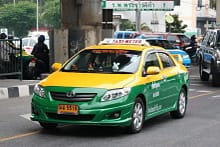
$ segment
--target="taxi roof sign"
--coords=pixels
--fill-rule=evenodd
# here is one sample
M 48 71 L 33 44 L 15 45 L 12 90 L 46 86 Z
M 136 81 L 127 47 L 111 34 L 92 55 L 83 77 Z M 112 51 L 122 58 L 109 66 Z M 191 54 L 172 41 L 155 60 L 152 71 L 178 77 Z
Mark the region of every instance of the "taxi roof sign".
M 139 45 L 150 46 L 150 44 L 144 39 L 120 39 L 110 38 L 106 38 L 98 44 L 103 45 L 105 44 L 106 46 L 107 44 L 110 45 L 110 44 L 115 45 L 119 44 L 128 45 Z

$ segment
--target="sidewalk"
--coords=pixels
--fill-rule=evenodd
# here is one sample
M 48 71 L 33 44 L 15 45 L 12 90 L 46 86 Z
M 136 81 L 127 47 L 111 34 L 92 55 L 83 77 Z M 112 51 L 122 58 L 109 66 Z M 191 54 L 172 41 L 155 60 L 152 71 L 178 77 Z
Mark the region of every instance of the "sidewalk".
M 33 93 L 34 88 L 35 84 L 39 82 L 39 80 L 27 80 L 11 79 L 0 79 L 0 99 L 5 99 L 19 97 L 27 96 L 31 96 Z

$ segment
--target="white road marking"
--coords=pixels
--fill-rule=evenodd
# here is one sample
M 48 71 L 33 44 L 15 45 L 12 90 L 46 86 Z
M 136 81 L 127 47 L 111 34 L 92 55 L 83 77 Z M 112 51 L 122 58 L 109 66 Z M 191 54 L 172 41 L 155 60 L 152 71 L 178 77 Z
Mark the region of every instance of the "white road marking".
M 197 92 L 204 93 L 208 93 L 213 91 L 201 90 L 197 90 L 199 91 L 195 91 Z
M 196 91 L 196 89 L 189 89 L 189 91 Z
M 26 119 L 35 123 L 38 123 L 36 121 L 32 121 L 30 118 L 31 117 L 31 113 L 26 113 L 28 114 L 19 115 L 22 117 Z
M 190 83 L 190 85 L 199 86 L 201 86 L 201 84 L 194 84 Z

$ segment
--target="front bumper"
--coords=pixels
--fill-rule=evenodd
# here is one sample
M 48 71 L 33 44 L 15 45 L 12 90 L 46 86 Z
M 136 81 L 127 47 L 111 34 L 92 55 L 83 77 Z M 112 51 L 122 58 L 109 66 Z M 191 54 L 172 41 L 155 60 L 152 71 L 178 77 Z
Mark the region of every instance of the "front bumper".
M 68 102 L 57 101 L 53 101 L 48 103 L 48 100 L 46 99 L 41 98 L 34 94 L 31 105 L 32 107 L 32 113 L 31 120 L 36 121 L 49 123 L 66 124 L 87 124 L 96 125 L 117 126 L 126 126 L 130 125 L 131 121 L 131 114 L 133 106 L 133 103 L 129 103 L 126 101 L 127 97 L 107 102 L 99 102 L 99 104 L 90 102 L 83 102 L 73 103 L 78 105 L 79 107 L 79 111 L 78 115 L 60 114 L 57 113 L 57 110 L 58 104 L 65 104 Z M 101 104 L 103 103 L 104 105 Z

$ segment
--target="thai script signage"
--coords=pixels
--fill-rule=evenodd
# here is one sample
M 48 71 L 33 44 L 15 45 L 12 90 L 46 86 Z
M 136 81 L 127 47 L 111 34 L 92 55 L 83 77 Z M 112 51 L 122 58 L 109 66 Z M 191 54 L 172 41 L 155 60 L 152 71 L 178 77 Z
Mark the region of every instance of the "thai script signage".
M 113 9 L 115 11 L 134 11 L 138 9 L 142 11 L 172 11 L 174 8 L 174 1 L 172 0 L 103 0 L 102 3 L 102 8 L 105 9 Z

